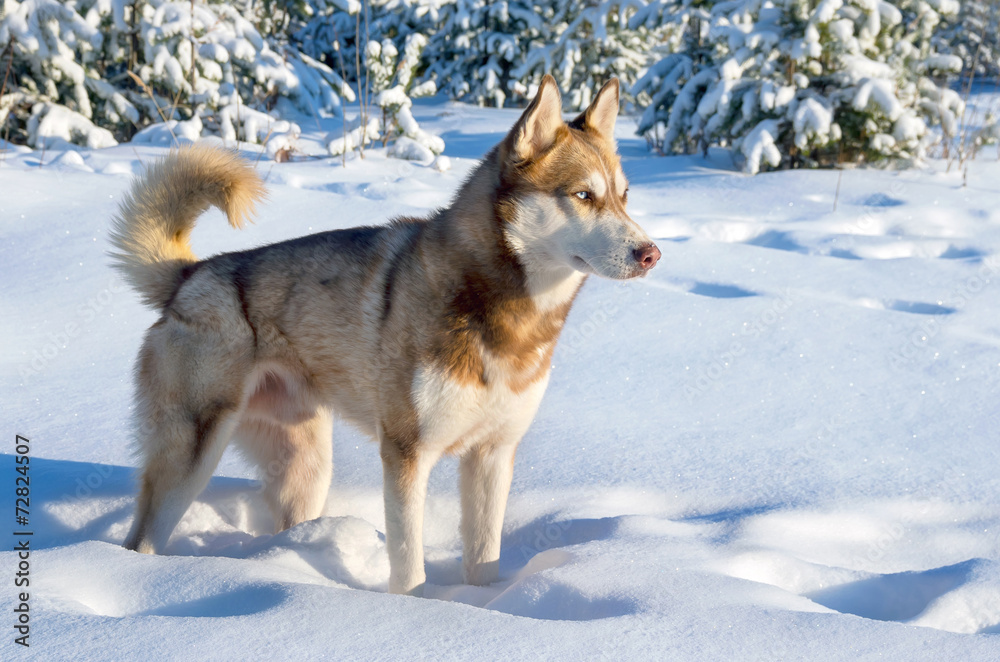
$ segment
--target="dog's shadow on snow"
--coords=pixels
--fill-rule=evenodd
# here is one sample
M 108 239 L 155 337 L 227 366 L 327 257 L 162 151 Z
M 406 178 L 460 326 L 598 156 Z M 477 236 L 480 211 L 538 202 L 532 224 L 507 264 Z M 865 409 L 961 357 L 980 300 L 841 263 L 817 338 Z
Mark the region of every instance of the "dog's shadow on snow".
M 121 544 L 126 534 L 134 513 L 136 489 L 135 469 L 124 466 L 30 457 L 26 470 L 30 491 L 27 525 L 18 529 L 32 531 L 32 549 L 40 550 L 87 541 L 99 541 Z M 192 508 L 217 510 L 219 519 L 227 520 L 227 516 L 247 520 L 234 505 L 255 497 L 256 482 L 244 479 L 215 477 L 203 494 Z M 228 543 L 253 539 L 251 533 L 220 533 L 214 544 L 220 547 L 229 538 Z M 17 466 L 13 455 L 1 454 L 0 459 L 0 472 L 14 476 Z M 176 545 L 172 542 L 167 553 L 191 554 L 196 553 L 182 544 Z
M 120 466 L 30 457 L 23 474 L 28 479 L 30 491 L 27 525 L 18 529 L 32 532 L 32 549 L 42 549 L 91 540 L 112 542 L 116 536 L 115 527 L 122 528 L 132 515 L 134 492 L 131 468 Z M 14 455 L 0 455 L 0 473 L 13 476 L 17 467 Z
M 275 535 L 255 535 L 249 531 L 269 531 L 272 522 L 254 480 L 214 477 L 179 525 L 166 550 L 167 555 L 224 557 L 264 561 L 300 571 L 306 575 L 357 590 L 386 591 L 389 572 L 384 536 L 373 524 L 355 517 L 321 517 Z M 552 620 L 590 620 L 636 613 L 636 605 L 621 598 L 586 594 L 559 570 L 573 561 L 573 552 L 567 548 L 613 536 L 618 525 L 617 519 L 559 519 L 546 515 L 504 534 L 500 562 L 500 581 L 481 588 L 462 584 L 461 550 L 428 549 L 426 598 L 453 601 L 525 617 Z M 134 468 L 32 457 L 29 466 L 31 497 L 29 529 L 33 532 L 33 548 L 39 550 L 96 540 L 120 546 L 132 521 L 135 495 Z M 193 615 L 216 612 L 216 603 L 167 609 L 158 615 Z M 0 455 L 0 471 L 12 476 L 16 467 L 13 455 Z

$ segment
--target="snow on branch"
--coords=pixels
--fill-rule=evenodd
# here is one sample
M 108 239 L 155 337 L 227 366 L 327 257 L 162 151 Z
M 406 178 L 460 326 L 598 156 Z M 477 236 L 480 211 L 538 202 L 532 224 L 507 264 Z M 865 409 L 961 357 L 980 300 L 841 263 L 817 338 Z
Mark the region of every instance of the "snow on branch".
M 276 132 L 248 127 L 279 125 L 281 114 L 323 115 L 341 112 L 341 98 L 353 99 L 353 91 L 331 67 L 301 52 L 283 32 L 267 32 L 273 13 L 264 20 L 261 3 L 224 3 L 202 0 L 174 2 L 163 0 L 4 0 L 5 13 L 0 23 L 0 51 L 10 56 L 15 73 L 0 104 L 12 140 L 38 146 L 61 140 L 88 146 L 104 146 L 129 138 L 152 124 L 161 128 L 143 136 L 175 134 L 182 124 L 188 137 L 197 126 L 199 132 L 258 143 Z M 309 0 L 275 6 L 307 13 L 356 12 L 361 6 L 354 0 Z
M 962 68 L 962 57 L 946 52 L 940 29 L 957 18 L 958 4 L 949 0 L 783 0 L 731 0 L 715 3 L 656 1 L 632 19 L 669 25 L 672 52 L 648 68 L 631 91 L 645 107 L 638 129 L 659 152 L 691 152 L 717 145 L 734 148 L 734 156 L 746 172 L 755 173 L 762 169 L 921 159 L 934 140 L 930 127 L 940 125 L 947 136 L 955 130 L 964 106 L 946 82 Z

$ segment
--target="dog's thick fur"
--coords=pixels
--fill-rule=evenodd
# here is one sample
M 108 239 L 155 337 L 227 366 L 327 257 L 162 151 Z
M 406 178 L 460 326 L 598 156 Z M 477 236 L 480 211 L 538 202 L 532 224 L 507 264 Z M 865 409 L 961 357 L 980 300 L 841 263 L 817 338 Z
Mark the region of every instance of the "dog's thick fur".
M 621 279 L 644 275 L 659 259 L 659 251 L 625 212 L 627 186 L 611 136 L 619 104 L 616 79 L 604 86 L 589 109 L 570 124 L 563 123 L 556 83 L 546 76 L 536 97 L 505 139 L 489 153 L 464 184 L 450 207 L 423 219 L 398 219 L 387 225 L 326 232 L 256 249 L 196 260 L 187 241 L 197 217 L 211 204 L 221 208 L 237 228 L 265 193 L 260 179 L 246 163 L 225 150 L 201 146 L 183 148 L 148 169 L 122 204 L 113 231 L 116 264 L 149 304 L 163 313 L 146 335 L 136 366 L 138 445 L 144 465 L 135 521 L 124 546 L 150 554 L 161 550 L 186 509 L 206 484 L 231 438 L 264 470 L 265 491 L 278 531 L 321 515 L 331 481 L 331 420 L 334 410 L 378 440 L 383 464 L 391 592 L 420 593 L 424 582 L 422 522 L 428 473 L 443 453 L 459 454 L 465 578 L 480 585 L 497 579 L 501 529 L 516 448 L 535 413 L 548 382 L 551 356 L 572 302 L 587 273 Z

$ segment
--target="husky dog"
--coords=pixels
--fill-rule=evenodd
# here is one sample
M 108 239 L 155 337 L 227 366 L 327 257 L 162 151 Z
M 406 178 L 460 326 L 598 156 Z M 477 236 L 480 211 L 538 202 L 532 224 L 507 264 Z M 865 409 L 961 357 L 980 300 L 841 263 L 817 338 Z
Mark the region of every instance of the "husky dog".
M 424 219 L 401 218 L 384 225 L 325 232 L 255 249 L 198 260 L 191 251 L 188 238 L 198 216 L 214 204 L 239 228 L 266 192 L 252 167 L 227 150 L 203 146 L 184 147 L 149 168 L 121 204 L 112 235 L 117 268 L 161 316 L 147 332 L 136 365 L 138 446 L 143 466 L 136 516 L 124 547 L 146 553 L 160 552 L 193 499 L 203 490 L 230 439 L 266 471 L 264 492 L 279 531 L 321 515 L 332 478 L 332 412 L 336 412 L 378 440 L 383 467 L 390 592 L 421 594 L 425 580 L 422 539 L 424 505 L 429 471 L 444 453 L 459 455 L 464 580 L 480 586 L 497 580 L 502 526 L 517 445 L 533 419 L 548 382 L 552 353 L 573 301 L 588 273 L 619 280 L 643 276 L 656 264 L 661 252 L 626 212 L 627 187 L 612 134 L 619 104 L 618 80 L 607 82 L 586 111 L 567 125 L 562 119 L 560 94 L 554 79 L 546 75 L 534 99 L 506 137 L 483 158 L 448 207 Z

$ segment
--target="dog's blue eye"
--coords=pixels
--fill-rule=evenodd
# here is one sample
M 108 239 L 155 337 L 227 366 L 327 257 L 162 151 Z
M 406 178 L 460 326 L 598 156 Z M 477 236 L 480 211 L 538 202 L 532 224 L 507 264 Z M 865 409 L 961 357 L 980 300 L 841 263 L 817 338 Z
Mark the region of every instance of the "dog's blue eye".
M 591 195 L 589 191 L 580 191 L 575 194 L 579 199 L 584 200 L 589 200 L 591 199 Z

